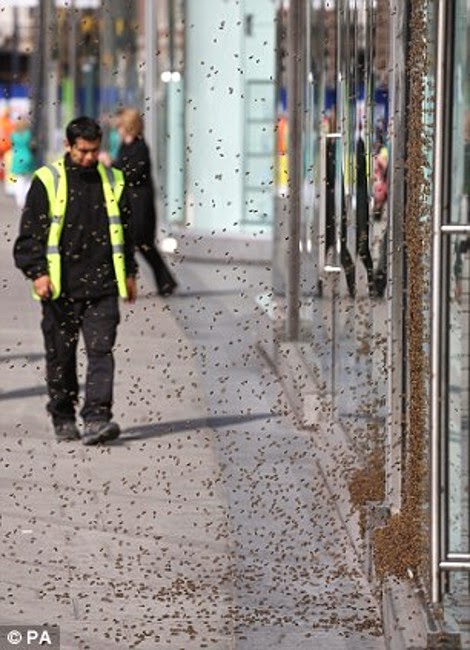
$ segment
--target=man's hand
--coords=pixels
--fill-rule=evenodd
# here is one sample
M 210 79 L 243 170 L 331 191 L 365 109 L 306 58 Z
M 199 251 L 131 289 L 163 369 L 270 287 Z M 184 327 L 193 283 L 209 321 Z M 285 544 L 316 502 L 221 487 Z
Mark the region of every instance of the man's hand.
M 127 294 L 128 294 L 127 298 L 127 302 L 132 303 L 130 304 L 134 303 L 137 297 L 137 285 L 135 277 L 127 277 L 126 280 Z
M 49 276 L 47 275 L 42 275 L 34 280 L 33 283 L 34 290 L 38 297 L 42 300 L 46 300 L 52 297 L 53 290 L 53 286 Z

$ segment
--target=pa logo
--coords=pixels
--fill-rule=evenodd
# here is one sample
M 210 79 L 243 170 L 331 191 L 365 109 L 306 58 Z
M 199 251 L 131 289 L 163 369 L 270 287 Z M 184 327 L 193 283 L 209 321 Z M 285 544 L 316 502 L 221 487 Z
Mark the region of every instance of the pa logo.
M 28 646 L 52 646 L 52 640 L 49 631 L 45 629 L 26 629 L 23 633 L 17 629 L 13 629 L 8 632 L 6 637 L 8 642 L 11 646 L 18 646 L 21 644 Z

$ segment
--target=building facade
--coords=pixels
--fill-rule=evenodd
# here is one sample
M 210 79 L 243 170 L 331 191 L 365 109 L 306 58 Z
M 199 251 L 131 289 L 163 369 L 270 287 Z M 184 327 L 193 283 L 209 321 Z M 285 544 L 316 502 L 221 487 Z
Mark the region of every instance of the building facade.
M 28 17 L 30 49 L 38 54 L 29 58 L 27 73 L 28 92 L 32 97 L 33 120 L 44 156 L 51 158 L 60 150 L 64 125 L 76 114 L 88 114 L 100 119 L 105 127 L 105 147 L 108 143 L 111 116 L 120 105 L 140 106 L 146 118 L 146 134 L 152 151 L 159 194 L 160 235 L 172 234 L 178 246 L 191 256 L 206 255 L 208 238 L 215 244 L 212 254 L 225 257 L 228 246 L 242 256 L 269 259 L 273 224 L 274 147 L 273 143 L 275 0 L 247 0 L 226 2 L 222 0 L 169 0 L 165 2 L 112 0 L 20 0 L 8 4 L 8 21 L 13 31 L 18 13 Z M 23 23 L 17 31 L 18 37 L 11 50 L 16 53 L 27 32 Z
M 278 316 L 270 351 L 301 421 L 309 428 L 335 422 L 357 454 L 368 487 L 361 509 L 369 526 L 366 536 L 374 574 L 384 590 L 384 620 L 397 638 L 395 647 L 459 647 L 461 632 L 468 641 L 470 592 L 468 373 L 468 311 L 466 303 L 468 221 L 467 198 L 470 4 L 465 0 L 456 2 L 340 0 L 333 1 L 293 0 L 278 3 L 278 23 L 276 92 L 277 120 L 282 137 L 277 152 L 273 271 L 274 298 L 266 297 L 266 308 Z M 422 640 L 406 636 L 408 610 L 403 612 L 401 633 L 395 600 L 412 602 L 418 592 L 413 621 L 424 620 Z

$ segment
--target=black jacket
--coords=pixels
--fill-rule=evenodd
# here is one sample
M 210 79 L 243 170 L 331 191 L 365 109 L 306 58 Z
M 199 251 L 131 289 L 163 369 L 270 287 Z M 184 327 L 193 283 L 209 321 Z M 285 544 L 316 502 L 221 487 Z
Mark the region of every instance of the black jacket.
M 132 212 L 131 229 L 133 240 L 138 247 L 144 244 L 154 244 L 156 228 L 156 218 L 154 190 L 151 172 L 151 164 L 148 146 L 143 138 L 139 137 L 129 144 L 122 143 L 118 151 L 117 158 L 112 164 L 123 171 L 128 189 Z
M 117 293 L 109 233 L 109 224 L 100 175 L 96 167 L 86 168 L 74 165 L 67 153 L 65 157 L 65 166 L 67 178 L 67 202 L 60 245 L 62 271 L 61 276 L 63 296 L 75 299 L 94 298 Z M 14 257 L 16 266 L 22 270 L 25 276 L 33 280 L 48 273 L 47 267 L 46 250 L 50 219 L 47 193 L 43 184 L 38 178 L 34 178 L 27 196 L 26 203 L 22 213 L 19 235 L 14 246 Z M 137 268 L 133 252 L 134 246 L 128 232 L 128 224 L 130 213 L 129 198 L 125 187 L 119 205 L 125 240 L 125 263 L 127 276 L 135 276 Z

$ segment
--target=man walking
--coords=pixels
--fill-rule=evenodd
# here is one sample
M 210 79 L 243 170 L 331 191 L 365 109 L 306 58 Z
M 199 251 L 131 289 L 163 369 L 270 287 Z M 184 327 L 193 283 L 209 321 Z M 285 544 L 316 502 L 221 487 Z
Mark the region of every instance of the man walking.
M 136 264 L 133 253 L 134 248 L 127 231 L 130 209 L 122 172 L 114 168 L 106 169 L 98 160 L 102 135 L 100 125 L 89 117 L 80 117 L 71 121 L 66 128 L 65 156 L 53 164 L 44 166 L 36 171 L 28 193 L 14 250 L 15 263 L 33 283 L 33 294 L 42 303 L 42 328 L 46 351 L 46 368 L 49 399 L 47 409 L 52 418 L 57 440 L 81 439 L 86 446 L 118 438 L 120 428 L 112 419 L 114 364 L 113 351 L 119 319 L 118 296 L 131 303 L 136 299 Z M 85 400 L 81 413 L 84 423 L 84 430 L 81 436 L 76 424 L 75 410 L 78 399 L 78 386 L 76 353 L 80 330 L 83 335 L 87 357 Z

